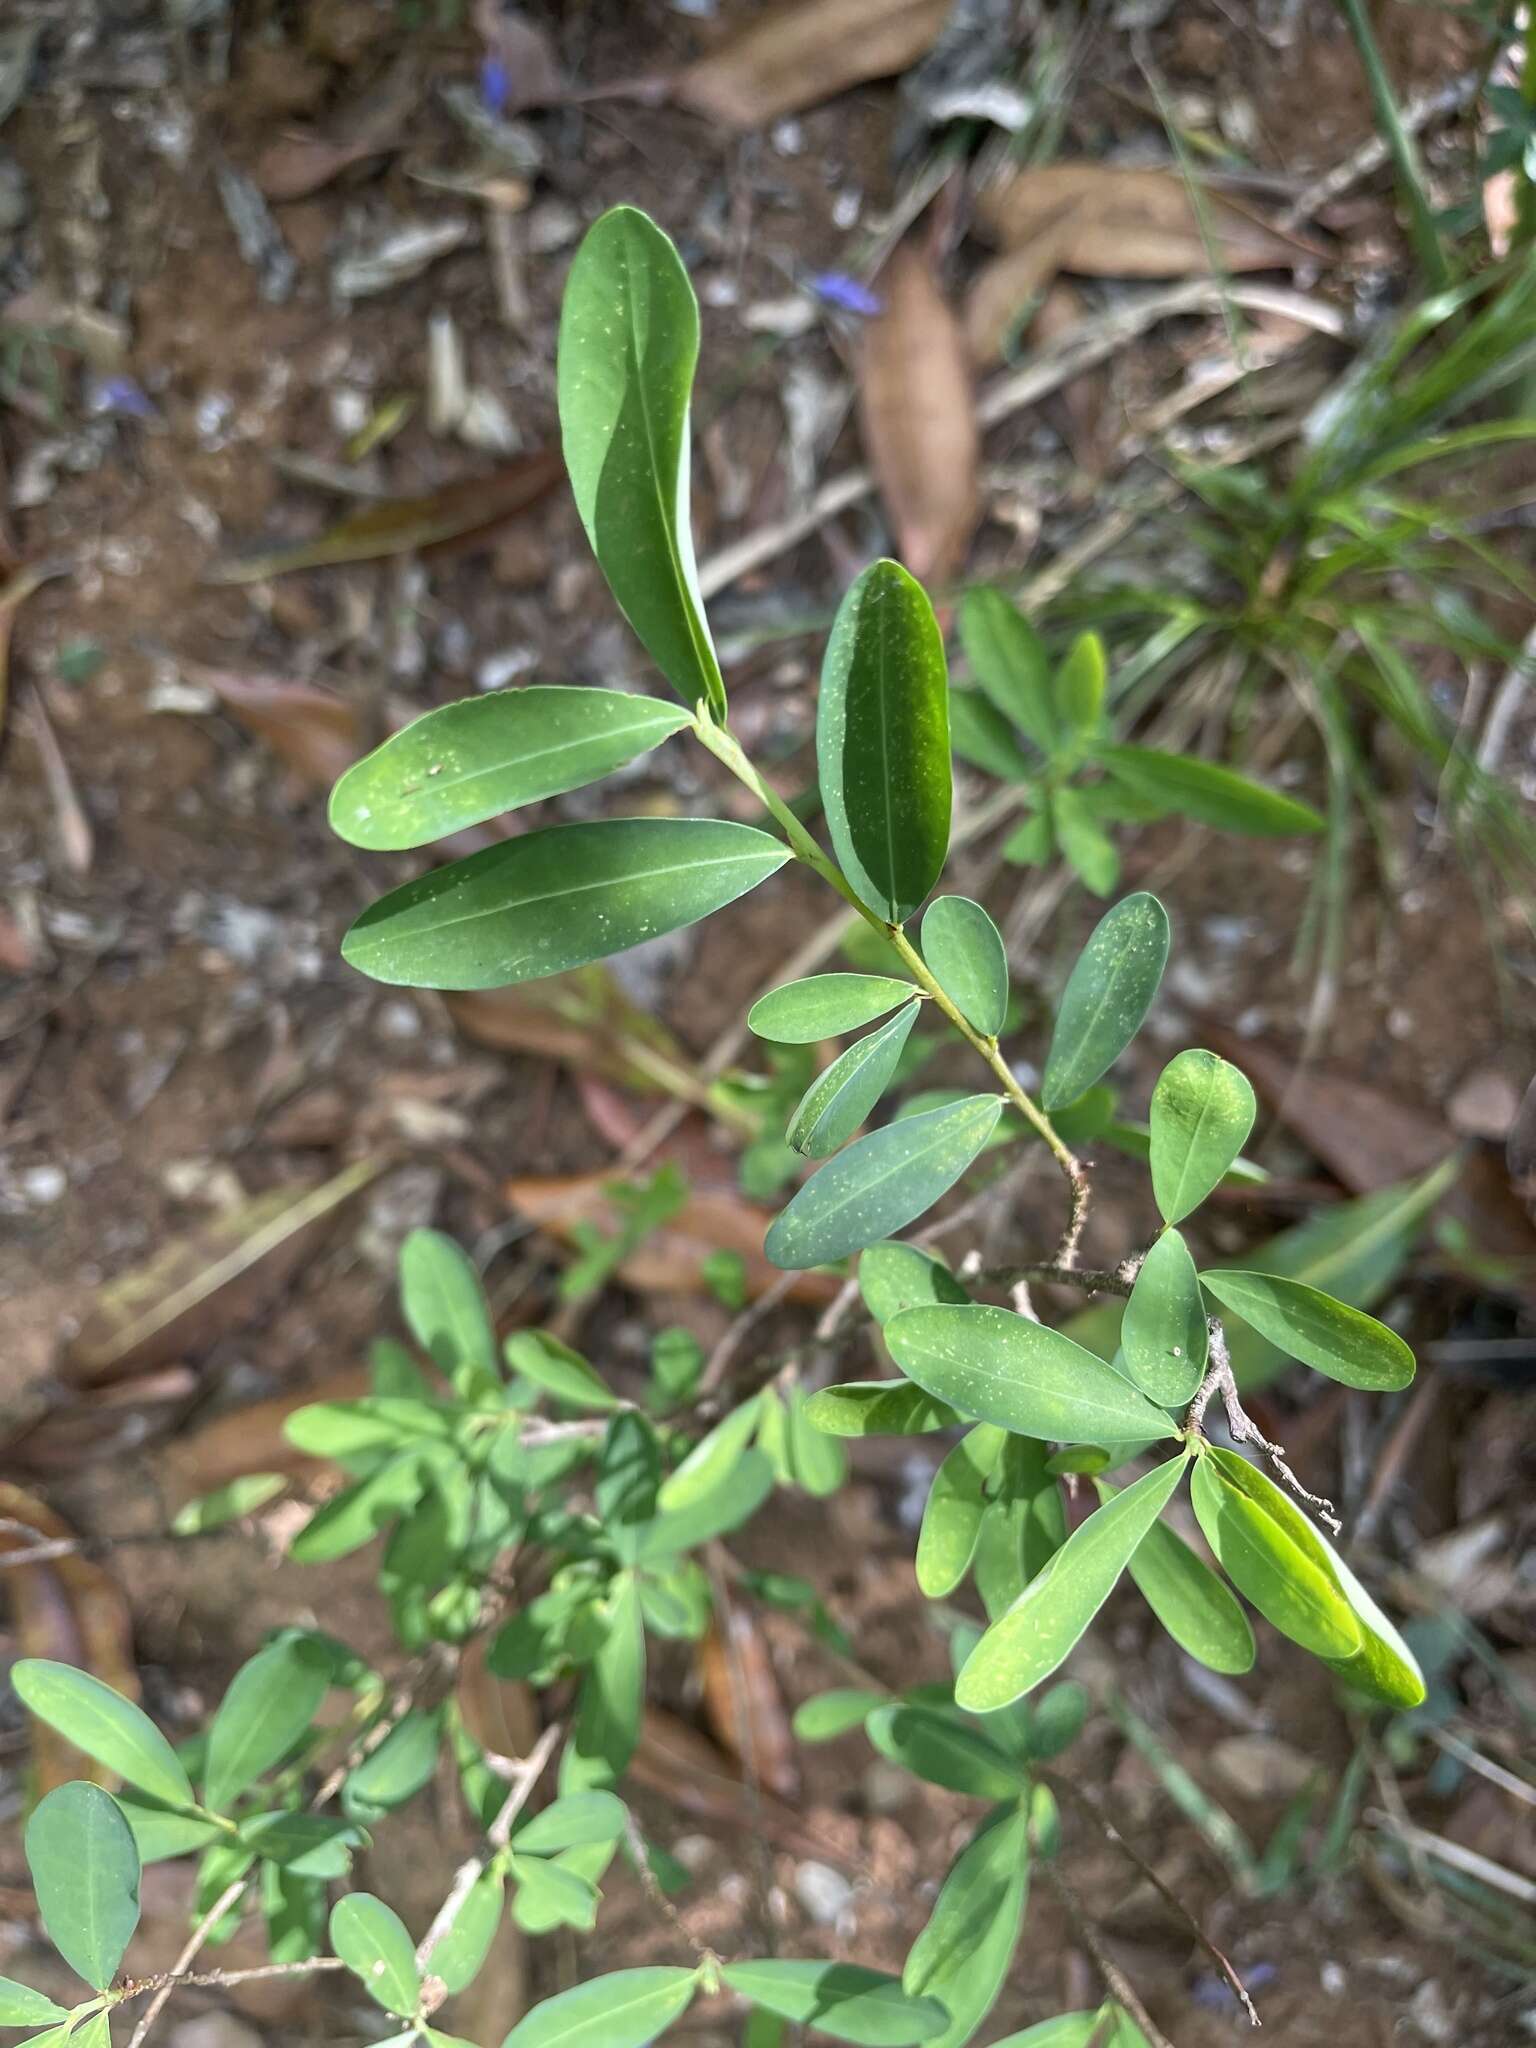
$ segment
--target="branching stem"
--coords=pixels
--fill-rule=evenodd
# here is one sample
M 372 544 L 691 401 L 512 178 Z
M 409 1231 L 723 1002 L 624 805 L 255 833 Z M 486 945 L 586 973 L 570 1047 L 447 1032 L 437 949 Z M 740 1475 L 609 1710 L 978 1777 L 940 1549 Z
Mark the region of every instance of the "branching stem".
M 1267 1439 L 1242 1406 L 1220 1318 L 1209 1318 L 1209 1368 L 1186 1414 L 1186 1430 L 1199 1434 L 1212 1400 L 1220 1393 L 1232 1441 L 1239 1445 L 1250 1445 L 1263 1453 L 1287 1486 L 1304 1503 L 1314 1509 L 1336 1535 L 1343 1527 L 1330 1499 L 1310 1491 L 1300 1481 L 1287 1461 L 1283 1447 Z

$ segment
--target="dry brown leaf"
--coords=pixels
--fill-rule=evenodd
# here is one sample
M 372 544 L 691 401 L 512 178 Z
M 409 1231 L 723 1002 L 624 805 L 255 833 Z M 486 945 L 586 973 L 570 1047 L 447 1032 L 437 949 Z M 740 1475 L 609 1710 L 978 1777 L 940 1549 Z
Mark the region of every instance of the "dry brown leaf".
M 180 665 L 188 680 L 211 690 L 234 719 L 265 742 L 306 783 L 328 789 L 357 758 L 364 744 L 361 722 L 356 706 L 330 690 L 259 673 L 239 674 L 185 661 Z
M 685 68 L 672 81 L 671 98 L 729 128 L 749 130 L 826 100 L 854 85 L 900 73 L 917 61 L 935 41 L 949 13 L 952 0 L 778 0 L 715 51 Z
M 726 1249 L 742 1256 L 748 1295 L 755 1298 L 785 1276 L 764 1257 L 761 1243 L 771 1215 L 729 1188 L 695 1188 L 674 1218 L 646 1238 L 618 1270 L 621 1281 L 638 1291 L 688 1293 L 702 1290 L 701 1264 L 711 1253 Z M 572 1176 L 515 1178 L 504 1185 L 504 1196 L 514 1210 L 566 1242 L 574 1242 L 578 1225 L 589 1225 L 612 1235 L 622 1221 L 608 1194 L 614 1174 L 602 1171 Z M 823 1305 L 836 1295 L 840 1283 L 830 1274 L 809 1270 L 796 1275 L 787 1299 L 807 1305 Z
M 858 362 L 858 399 L 863 441 L 903 562 L 920 581 L 943 583 L 961 566 L 979 515 L 978 475 L 979 441 L 972 370 L 963 333 L 941 289 L 924 246 L 910 237 L 892 255 L 877 280 L 885 309 L 865 326 Z
M 665 1798 L 675 1809 L 698 1820 L 736 1831 L 761 1834 L 782 1850 L 848 1865 L 847 1850 L 805 1826 L 791 1807 L 764 1788 L 753 1792 L 742 1783 L 735 1765 L 717 1746 L 675 1715 L 647 1705 L 637 1748 L 627 1769 L 628 1780 Z
M 967 294 L 964 321 L 967 345 L 976 367 L 987 368 L 1004 359 L 1032 303 L 1048 292 L 1060 267 L 1060 252 L 1071 224 L 1064 216 L 1054 227 L 1045 228 L 1027 242 L 992 259 L 976 275 Z
M 773 1665 L 759 1627 L 747 1610 L 733 1605 L 729 1617 L 729 1639 L 713 1621 L 699 1647 L 699 1662 L 705 1718 L 717 1742 L 740 1760 L 746 1774 L 783 1798 L 795 1799 L 800 1783 L 796 1747 Z
M 109 1570 L 84 1556 L 73 1555 L 5 1568 L 1 1574 L 17 1656 L 50 1658 L 83 1669 L 131 1700 L 138 1700 L 140 1687 L 131 1649 L 131 1621 L 127 1598 Z M 118 1782 L 114 1774 L 70 1745 L 46 1723 L 29 1716 L 34 1796 L 39 1797 L 70 1779 L 83 1777 L 110 1786 Z M 46 1540 L 70 1539 L 75 1532 L 46 1505 L 12 1484 L 0 1482 L 0 1515 L 25 1527 L 0 1531 L 0 1556 L 32 1548 L 38 1536 Z
M 170 1241 L 151 1260 L 103 1285 L 90 1301 L 77 1334 L 65 1347 L 58 1369 L 75 1386 L 125 1378 L 202 1349 L 224 1331 L 247 1320 L 277 1290 L 333 1220 L 340 1207 L 384 1169 L 382 1157 L 358 1161 L 320 1186 L 275 1189 Z
M 1272 227 L 1225 194 L 1203 187 L 1197 208 L 1184 175 L 1175 170 L 1130 168 L 1083 160 L 1018 170 L 986 189 L 977 200 L 979 226 L 1007 249 L 1023 248 L 1050 237 L 1060 269 L 1095 276 L 1169 278 L 1205 272 L 1215 266 L 1228 271 L 1278 270 L 1323 253 L 1316 245 Z
M 455 1698 L 466 1731 L 482 1749 L 499 1758 L 518 1759 L 528 1756 L 540 1734 L 539 1717 L 532 1690 L 525 1682 L 500 1679 L 485 1665 L 489 1638 L 481 1635 L 466 1648 L 460 1665 Z
M 289 130 L 264 149 L 255 167 L 255 182 L 266 197 L 277 202 L 299 199 L 320 190 L 351 166 L 388 150 L 397 141 L 420 95 L 423 73 L 414 48 L 360 98 L 340 113 L 327 131 L 311 127 Z

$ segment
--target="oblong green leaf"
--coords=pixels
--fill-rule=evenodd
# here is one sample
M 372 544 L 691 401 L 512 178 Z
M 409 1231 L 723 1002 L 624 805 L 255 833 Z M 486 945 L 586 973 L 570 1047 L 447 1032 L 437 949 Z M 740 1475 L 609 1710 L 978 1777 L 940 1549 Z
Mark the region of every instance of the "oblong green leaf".
M 1100 1443 L 1151 1441 L 1177 1433 L 1169 1418 L 1116 1371 L 1059 1332 L 1010 1311 L 986 1305 L 938 1306 L 907 1309 L 887 1323 L 884 1336 L 894 1359 L 917 1385 L 965 1414 L 1032 1438 Z
M 577 1985 L 534 2006 L 504 2037 L 502 2048 L 646 2048 L 689 2007 L 697 1987 L 697 1972 L 672 1965 L 626 1969 Z
M 989 1619 L 997 1620 L 1047 1565 L 1067 1538 L 1063 1495 L 1051 1470 L 1047 1446 L 1031 1436 L 1007 1434 L 989 1503 L 980 1528 L 974 1564 L 974 1580 Z
M 1320 1657 L 1352 1657 L 1362 1648 L 1362 1633 L 1334 1578 L 1327 1553 L 1318 1535 L 1246 1461 L 1212 1449 L 1198 1461 L 1192 1482 L 1191 1499 L 1200 1527 L 1224 1571 L 1243 1595 L 1283 1634 Z
M 849 1687 L 836 1688 L 812 1697 L 797 1707 L 792 1717 L 792 1729 L 798 1741 L 813 1743 L 831 1740 L 863 1724 L 872 1710 L 885 1703 L 886 1695 L 875 1691 Z
M 903 1308 L 934 1302 L 966 1303 L 972 1298 L 940 1258 L 913 1245 L 893 1241 L 869 1245 L 861 1255 L 858 1268 L 859 1289 L 866 1308 L 881 1327 Z
M 832 1153 L 865 1122 L 889 1084 L 918 1013 L 919 1004 L 913 1001 L 873 1032 L 851 1045 L 814 1080 L 797 1107 L 786 1131 L 787 1143 L 806 1156 L 819 1159 Z
M 513 1840 L 521 1853 L 551 1855 L 571 1848 L 618 1840 L 624 1835 L 627 1823 L 624 1803 L 610 1792 L 596 1790 L 563 1796 L 517 1829 Z
M 1142 1262 L 1124 1313 L 1121 1341 L 1126 1368 L 1139 1387 L 1161 1407 L 1180 1406 L 1194 1397 L 1205 1371 L 1209 1337 L 1205 1307 L 1195 1263 L 1181 1234 L 1171 1226 L 1155 1241 Z
M 729 1412 L 693 1446 L 684 1459 L 660 1486 L 656 1506 L 665 1513 L 689 1508 L 727 1479 L 739 1462 L 757 1426 L 762 1402 L 756 1396 Z
M 369 1824 L 408 1802 L 429 1782 L 436 1767 L 442 1731 L 442 1718 L 438 1710 L 412 1709 L 397 1722 L 386 1737 L 349 1774 L 340 1794 L 342 1808 L 348 1819 Z
M 773 1490 L 774 1471 L 769 1459 L 756 1450 L 748 1450 L 710 1488 L 679 1509 L 661 1510 L 658 1497 L 658 1513 L 635 1535 L 635 1563 L 652 1563 L 694 1548 L 742 1525 L 756 1513 Z
M 614 597 L 649 653 L 683 701 L 724 717 L 726 698 L 700 595 L 690 524 L 690 394 L 699 348 L 698 307 L 686 271 L 672 242 L 646 215 L 626 205 L 606 212 L 586 234 L 569 271 L 562 304 L 557 363 L 557 391 L 564 457 L 583 526 Z
M 245 1474 L 214 1490 L 184 1503 L 172 1519 L 171 1530 L 178 1535 L 205 1534 L 247 1515 L 286 1489 L 291 1482 L 287 1474 L 267 1472 Z
M 1201 1274 L 1201 1283 L 1209 1294 L 1289 1355 L 1346 1385 L 1371 1391 L 1398 1391 L 1413 1381 L 1415 1356 L 1404 1340 L 1377 1319 L 1304 1282 L 1272 1274 L 1224 1269 Z
M 588 1930 L 594 1927 L 601 1898 L 594 1882 L 561 1861 L 532 1856 L 515 1856 L 511 1869 L 517 1886 L 512 1913 L 517 1924 L 529 1933 L 545 1933 L 563 1925 Z
M 1039 763 L 1024 751 L 1007 719 L 977 691 L 951 687 L 949 698 L 950 736 L 954 756 L 1006 782 L 1028 783 L 1039 773 Z
M 790 858 L 785 845 L 753 827 L 718 820 L 637 818 L 551 826 L 493 846 L 400 887 L 364 911 L 342 940 L 342 956 L 362 973 L 387 984 L 468 991 L 506 986 L 580 966 L 699 920 L 757 886 Z
M 427 1490 L 430 1474 L 424 1459 L 409 1451 L 386 1461 L 379 1469 L 324 1503 L 290 1542 L 289 1555 L 300 1563 L 326 1563 L 351 1553 L 376 1537 L 386 1525 L 415 1506 Z
M 10 1681 L 24 1705 L 77 1748 L 141 1790 L 173 1805 L 195 1805 L 192 1785 L 172 1746 L 146 1714 L 116 1691 L 89 1674 L 53 1659 L 21 1659 L 11 1668 Z
M 978 1032 L 993 1038 L 1001 1031 L 1006 1018 L 1009 984 L 1007 958 L 1001 934 L 983 906 L 961 896 L 940 896 L 926 910 L 920 931 L 925 961 L 949 997 Z
M 408 1233 L 400 1247 L 399 1272 L 402 1313 L 413 1336 L 464 1396 L 495 1384 L 497 1380 L 495 1335 L 479 1273 L 466 1251 L 445 1233 L 420 1227 Z
M 1053 697 L 1059 723 L 1074 733 L 1087 734 L 1095 730 L 1101 717 L 1107 681 L 1107 663 L 1102 641 L 1097 633 L 1089 631 L 1077 636 L 1058 667 L 1053 684 Z
M 40 1992 L 9 1978 L 0 1977 L 0 2027 L 38 2026 L 43 2027 L 68 2020 L 68 2011 Z
M 607 1630 L 583 1681 L 575 1727 L 562 1759 L 560 1785 L 561 1793 L 609 1789 L 620 1779 L 638 1742 L 643 1706 L 645 1670 L 645 1636 L 637 1581 L 632 1570 L 616 1575 L 607 1602 Z
M 171 1859 L 204 1848 L 227 1834 L 223 1828 L 195 1814 L 176 1810 L 154 1801 L 117 1793 L 117 1802 L 133 1833 L 141 1864 Z
M 1121 865 L 1118 850 L 1081 791 L 1065 785 L 1051 792 L 1050 815 L 1057 844 L 1069 866 L 1090 892 L 1102 898 L 1112 893 L 1120 879 Z
M 1324 819 L 1308 805 L 1251 780 L 1226 767 L 1201 759 L 1130 745 L 1099 747 L 1095 756 L 1119 783 L 1195 820 L 1226 831 L 1257 836 L 1283 836 L 1318 833 L 1324 829 Z
M 1339 1555 L 1329 1547 L 1335 1580 L 1360 1629 L 1363 1645 L 1353 1657 L 1323 1660 L 1347 1686 L 1373 1700 L 1403 1711 L 1422 1704 L 1427 1695 L 1422 1671 L 1404 1639 Z
M 748 1027 L 758 1036 L 777 1043 L 814 1043 L 858 1029 L 886 1014 L 918 992 L 911 982 L 892 977 L 844 972 L 834 972 L 801 979 L 768 992 L 754 1003 L 747 1016 Z
M 366 1845 L 368 1839 L 361 1828 L 349 1821 L 321 1814 L 286 1811 L 252 1816 L 240 1822 L 240 1840 L 255 1849 L 262 1859 L 273 1863 L 301 1878 L 330 1881 L 344 1877 L 350 1869 L 352 1850 Z
M 410 1934 L 397 1914 L 383 1901 L 367 1893 L 349 1893 L 334 1905 L 329 1920 L 330 1941 L 335 1954 L 358 1976 L 373 1999 L 387 2011 L 409 2018 L 420 2003 L 421 1979 Z
M 330 796 L 329 823 L 342 840 L 370 851 L 417 848 L 517 808 L 591 783 L 653 748 L 691 721 L 686 711 L 643 695 L 601 688 L 535 685 L 462 700 L 426 713 L 379 746 L 340 777 Z
M 1255 1120 L 1256 1103 L 1252 1086 L 1239 1069 L 1207 1050 L 1191 1047 L 1166 1065 L 1153 1091 L 1149 1115 L 1150 1164 L 1154 1195 L 1163 1221 L 1174 1225 L 1198 1207 L 1222 1180 L 1242 1152 Z
M 949 2016 L 949 2022 L 934 2048 L 960 2048 L 975 2032 L 993 2004 L 1005 1978 L 1017 1944 L 1027 1895 L 1029 1851 L 1028 1820 L 1022 1806 L 1014 1802 L 992 1814 L 951 1864 L 929 1919 L 910 1948 L 902 1974 L 907 1991 L 937 1999 Z
M 1073 1102 L 1106 1072 L 1138 1031 L 1156 992 L 1167 958 L 1170 933 L 1166 911 L 1155 897 L 1142 891 L 1120 900 L 1099 922 L 1072 971 L 1063 994 L 1044 1071 L 1041 1100 L 1049 1111 Z
M 129 1824 L 113 1799 L 102 1788 L 85 1781 L 70 1781 L 47 1794 L 33 1811 L 25 1829 L 25 1853 L 44 1930 L 67 1964 L 94 1990 L 107 1990 L 140 1919 L 140 1861 Z
M 925 1212 L 948 1191 L 982 1150 L 1004 1106 L 1001 1096 L 976 1095 L 922 1114 L 899 1120 L 856 1141 L 808 1180 L 768 1229 L 763 1247 L 770 1261 L 783 1269 L 800 1269 L 838 1259 L 906 1226 Z
M 500 1924 L 505 1896 L 505 1879 L 500 1868 L 492 1867 L 482 1871 L 467 1890 L 450 1924 L 428 1954 L 427 1967 L 429 1974 L 439 1979 L 451 1995 L 461 1991 L 471 1983 L 483 1965 Z
M 866 1731 L 872 1744 L 889 1759 L 927 1781 L 975 1797 L 994 1801 L 1015 1798 L 1028 1787 L 1028 1777 L 1012 1759 L 987 1737 L 952 1716 L 933 1709 L 895 1702 L 881 1706 L 867 1716 Z
M 843 1383 L 817 1391 L 806 1400 L 805 1415 L 813 1427 L 833 1437 L 854 1437 L 872 1435 L 915 1435 L 950 1428 L 961 1419 L 953 1408 L 906 1380 L 889 1380 Z
M 860 901 L 891 924 L 902 923 L 929 893 L 942 869 L 950 838 L 951 786 L 946 667 L 941 636 L 927 594 L 899 564 L 885 560 L 874 563 L 855 581 L 840 605 L 825 651 L 818 702 L 817 755 L 821 795 L 836 858 Z
M 817 1960 L 805 1961 L 770 1959 L 728 1964 L 721 1969 L 722 1981 L 752 2004 L 799 2025 L 866 2048 L 902 2048 L 937 2037 L 947 2025 L 947 2014 L 934 2000 L 911 1996 L 902 1989 L 901 1979 L 858 1965 Z
M 504 1356 L 512 1372 L 563 1401 L 585 1409 L 614 1410 L 624 1405 L 585 1358 L 548 1331 L 517 1331 L 505 1341 Z
M 1032 626 L 999 590 L 986 586 L 968 591 L 961 600 L 958 619 L 962 645 L 976 682 L 1003 717 L 1027 736 L 1042 753 L 1050 754 L 1056 742 L 1056 722 L 1049 677 L 1049 659 L 1043 642 Z
M 316 1645 L 302 1638 L 280 1638 L 248 1660 L 231 1681 L 208 1733 L 204 1791 L 206 1804 L 216 1811 L 225 1810 L 237 1796 L 289 1752 L 310 1726 L 329 1686 L 329 1666 Z
M 1211 1670 L 1237 1676 L 1251 1669 L 1256 1655 L 1252 1629 L 1241 1606 L 1227 1585 L 1175 1531 L 1160 1521 L 1150 1528 L 1130 1560 L 1128 1573 L 1163 1627 L 1184 1651 Z M 1101 1500 L 1113 1499 L 1117 1490 L 1102 1479 L 1095 1481 Z
M 1004 1707 L 1036 1686 L 1057 1669 L 1085 1631 L 1180 1483 L 1186 1460 L 1177 1457 L 1148 1473 L 1083 1522 L 1013 1605 L 980 1639 L 956 1680 L 955 1700 L 966 1711 L 983 1713 Z
M 944 1598 L 962 1582 L 973 1558 L 987 1504 L 986 1487 L 1003 1449 L 1006 1433 L 992 1424 L 982 1424 L 973 1429 L 946 1455 L 931 1483 L 916 1545 L 915 1568 L 919 1588 L 927 1598 Z
M 1146 2035 L 1123 2011 L 1105 2007 L 1097 2010 L 1058 2015 L 1007 2037 L 995 2044 L 995 2048 L 1147 2048 Z

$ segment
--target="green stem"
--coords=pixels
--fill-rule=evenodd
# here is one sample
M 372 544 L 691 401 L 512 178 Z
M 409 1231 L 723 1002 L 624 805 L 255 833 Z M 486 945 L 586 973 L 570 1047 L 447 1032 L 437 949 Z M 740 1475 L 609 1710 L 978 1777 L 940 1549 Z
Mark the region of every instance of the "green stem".
M 1046 1144 L 1068 1183 L 1070 1199 L 1068 1220 L 1057 1255 L 1057 1264 L 1068 1268 L 1074 1265 L 1087 1214 L 1089 1185 L 1084 1167 L 1056 1131 L 1047 1115 L 1022 1087 L 1000 1050 L 997 1038 L 977 1032 L 945 992 L 899 924 L 890 924 L 861 902 L 846 879 L 794 813 L 751 762 L 732 733 L 715 722 L 701 706 L 694 728 L 702 744 L 748 788 L 780 827 L 795 856 L 831 886 L 871 928 L 888 940 L 914 981 L 990 1068 L 1007 1098 Z
M 1378 126 L 1392 157 L 1401 195 L 1408 212 L 1412 240 L 1428 287 L 1442 291 L 1450 282 L 1450 271 L 1428 199 L 1424 172 L 1415 141 L 1400 120 L 1395 94 L 1370 22 L 1365 0 L 1340 0 L 1364 70 Z

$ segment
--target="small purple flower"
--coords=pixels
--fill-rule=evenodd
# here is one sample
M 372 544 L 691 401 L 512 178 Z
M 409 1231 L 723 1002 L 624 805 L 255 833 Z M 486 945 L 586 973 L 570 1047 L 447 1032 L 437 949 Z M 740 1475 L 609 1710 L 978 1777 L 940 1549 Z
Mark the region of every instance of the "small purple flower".
M 153 403 L 134 380 L 125 376 L 108 376 L 93 381 L 88 401 L 90 411 L 125 416 L 144 421 L 154 420 L 157 416 Z
M 499 56 L 488 54 L 482 60 L 480 70 L 481 93 L 485 104 L 491 113 L 499 115 L 505 111 L 510 95 L 510 78 L 507 66 Z
M 839 310 L 865 318 L 877 317 L 884 309 L 884 301 L 860 280 L 839 272 L 815 273 L 808 281 L 810 290 L 825 303 Z

